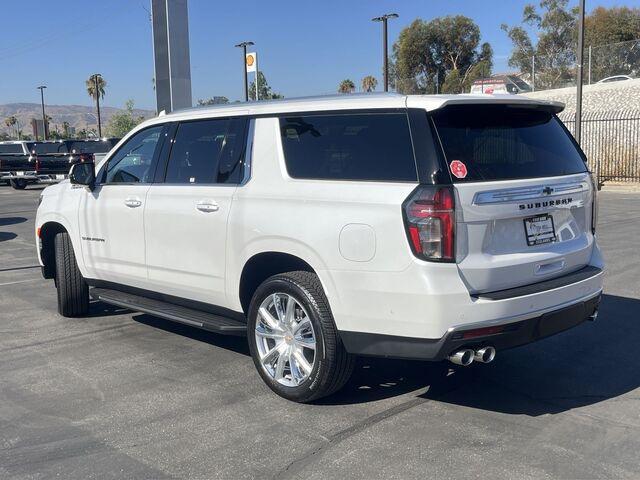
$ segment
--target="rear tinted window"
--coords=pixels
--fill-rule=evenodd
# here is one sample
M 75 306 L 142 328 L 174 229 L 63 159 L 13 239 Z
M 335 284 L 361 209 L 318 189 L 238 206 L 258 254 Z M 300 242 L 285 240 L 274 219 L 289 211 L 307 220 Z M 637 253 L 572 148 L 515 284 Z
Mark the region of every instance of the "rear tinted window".
M 43 154 L 64 153 L 68 153 L 67 147 L 65 143 L 60 142 L 42 143 L 38 142 L 33 144 L 32 149 L 37 154 Z
M 434 123 L 441 140 L 448 164 L 456 160 L 463 162 L 467 169 L 466 177 L 459 179 L 452 176 L 455 181 L 485 181 L 568 175 L 586 171 L 586 166 L 581 155 L 570 136 L 553 113 L 543 109 L 501 105 L 461 105 L 447 107 L 433 114 Z
M 404 113 L 364 113 L 358 114 L 315 115 L 282 117 L 280 123 L 283 148 L 288 172 L 291 177 L 296 178 L 339 180 L 400 181 L 417 181 L 416 167 L 407 117 Z
M 114 144 L 110 141 L 76 141 L 68 142 L 68 148 L 70 152 L 75 154 L 88 153 L 107 153 L 111 149 Z
M 21 144 L 6 144 L 4 145 L 0 145 L 0 154 L 22 154 L 23 152 L 23 148 Z

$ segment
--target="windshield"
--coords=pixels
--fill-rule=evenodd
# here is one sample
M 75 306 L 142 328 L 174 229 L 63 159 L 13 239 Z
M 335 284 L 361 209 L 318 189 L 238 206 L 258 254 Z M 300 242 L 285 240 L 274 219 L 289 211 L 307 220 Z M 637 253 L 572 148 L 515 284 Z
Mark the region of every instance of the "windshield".
M 485 181 L 557 176 L 586 172 L 587 168 L 581 153 L 567 131 L 553 113 L 543 108 L 512 105 L 495 105 L 478 104 L 474 105 L 454 105 L 435 112 L 432 117 L 442 145 L 454 181 Z

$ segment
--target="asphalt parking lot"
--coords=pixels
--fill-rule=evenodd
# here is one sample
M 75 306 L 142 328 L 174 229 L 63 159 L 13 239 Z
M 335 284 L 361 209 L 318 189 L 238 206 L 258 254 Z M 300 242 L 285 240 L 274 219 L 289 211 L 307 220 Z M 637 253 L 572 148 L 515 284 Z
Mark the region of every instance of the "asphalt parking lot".
M 640 250 L 640 194 L 601 192 L 599 236 L 609 268 L 599 320 L 531 345 L 499 353 L 494 364 L 454 370 L 435 364 L 361 359 L 353 379 L 341 393 L 314 405 L 299 405 L 277 398 L 258 378 L 243 338 L 223 337 L 95 302 L 89 318 L 72 320 L 57 316 L 54 282 L 41 279 L 35 256 L 33 230 L 39 187 L 18 191 L 2 186 L 0 190 L 0 478 L 150 478 L 305 478 L 402 479 L 421 478 L 640 478 Z

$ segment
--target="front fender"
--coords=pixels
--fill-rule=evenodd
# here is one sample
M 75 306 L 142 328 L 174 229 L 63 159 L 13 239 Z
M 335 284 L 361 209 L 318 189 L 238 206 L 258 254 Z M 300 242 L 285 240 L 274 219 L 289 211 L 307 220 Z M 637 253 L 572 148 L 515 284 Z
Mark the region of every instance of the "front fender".
M 41 266 L 43 265 L 43 261 L 41 257 L 39 231 L 48 224 L 59 224 L 67 231 L 70 237 L 78 266 L 83 276 L 87 276 L 87 272 L 84 264 L 80 239 L 78 231 L 77 216 L 79 197 L 78 195 L 43 195 L 41 203 L 37 211 L 35 226 L 35 231 L 38 259 Z

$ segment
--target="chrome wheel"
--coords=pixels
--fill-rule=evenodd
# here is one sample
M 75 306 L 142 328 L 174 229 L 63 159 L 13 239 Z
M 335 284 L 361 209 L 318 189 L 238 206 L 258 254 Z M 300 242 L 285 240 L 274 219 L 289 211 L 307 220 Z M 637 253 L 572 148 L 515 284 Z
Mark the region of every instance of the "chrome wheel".
M 273 293 L 263 300 L 258 309 L 255 330 L 255 338 L 261 366 L 268 375 L 282 385 L 290 387 L 298 386 L 306 380 L 312 372 L 315 362 L 316 338 L 312 322 L 305 309 L 294 297 L 285 293 Z

